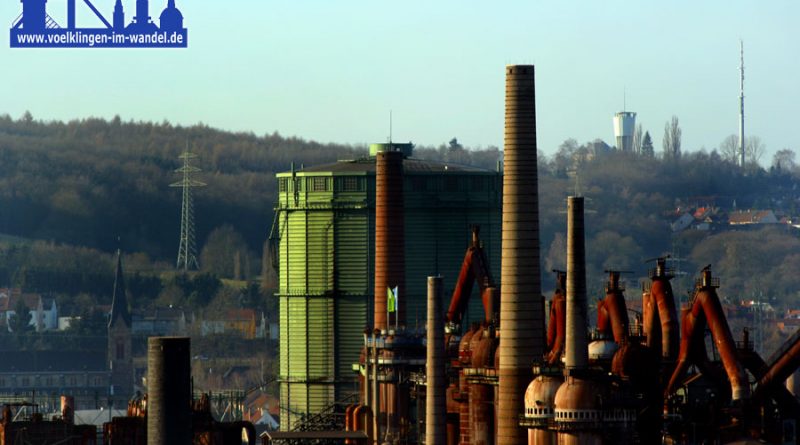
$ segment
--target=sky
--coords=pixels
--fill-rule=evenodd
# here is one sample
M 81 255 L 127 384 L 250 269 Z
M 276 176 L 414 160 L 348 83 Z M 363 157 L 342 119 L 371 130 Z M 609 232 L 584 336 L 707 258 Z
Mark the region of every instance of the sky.
M 9 49 L 8 32 L 0 33 L 0 112 L 19 117 L 28 109 L 35 118 L 47 120 L 121 116 L 125 120 L 164 121 L 185 125 L 201 123 L 226 130 L 293 135 L 323 142 L 358 143 L 383 142 L 388 138 L 390 110 L 393 116 L 393 140 L 435 146 L 455 138 L 468 147 L 502 146 L 505 64 L 536 64 L 538 149 L 552 155 L 564 139 L 573 138 L 583 143 L 600 137 L 613 145 L 612 115 L 624 109 L 637 112 L 637 122 L 650 132 L 659 151 L 666 121 L 677 115 L 683 131 L 683 150 L 715 149 L 725 137 L 738 132 L 739 39 L 745 43 L 746 133 L 759 136 L 768 150 L 761 162 L 768 166 L 774 152 L 784 148 L 800 149 L 800 25 L 800 2 L 793 0 L 747 1 L 518 1 L 379 1 L 177 0 L 189 32 L 189 49 Z M 0 14 L 9 25 L 22 12 L 19 0 L 0 2 Z M 48 0 L 48 12 L 57 21 L 65 21 L 66 0 Z M 100 26 L 90 11 L 79 1 L 78 26 Z M 111 16 L 114 0 L 91 0 L 107 17 Z M 151 0 L 151 16 L 157 19 L 167 0 Z M 128 20 L 133 16 L 135 0 L 123 0 Z

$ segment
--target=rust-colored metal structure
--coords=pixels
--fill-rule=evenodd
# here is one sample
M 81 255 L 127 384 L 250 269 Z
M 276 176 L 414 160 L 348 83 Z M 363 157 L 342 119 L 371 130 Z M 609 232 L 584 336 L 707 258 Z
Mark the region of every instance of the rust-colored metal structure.
M 397 311 L 393 313 L 398 325 L 405 324 L 405 262 L 403 180 L 403 152 L 388 150 L 376 154 L 375 247 L 374 324 L 375 329 L 385 330 L 390 327 L 389 313 L 387 309 L 388 289 L 398 288 L 399 296 Z
M 527 440 L 527 432 L 519 425 L 518 416 L 524 411 L 524 393 L 532 377 L 531 366 L 535 359 L 542 357 L 545 350 L 543 300 L 541 295 L 537 155 L 534 65 L 508 65 L 506 69 L 506 80 L 503 197 L 500 318 L 499 376 L 496 437 L 498 445 L 519 445 Z
M 670 366 L 677 360 L 680 346 L 680 337 L 676 305 L 670 281 L 673 276 L 672 271 L 666 267 L 666 262 L 669 257 L 661 257 L 656 259 L 656 268 L 650 271 L 651 282 L 648 294 L 650 299 L 646 297 L 643 302 L 644 310 L 644 328 L 648 346 L 656 351 L 661 357 L 664 363 Z
M 627 342 L 630 324 L 623 292 L 624 288 L 620 281 L 620 271 L 605 271 L 609 274 L 609 278 L 606 288 L 606 297 L 598 303 L 597 310 L 598 315 L 597 324 L 597 331 L 602 336 L 606 336 L 612 334 L 614 341 L 620 344 Z
M 460 325 L 472 292 L 474 283 L 478 284 L 485 315 L 485 322 L 494 323 L 497 317 L 495 312 L 497 308 L 495 285 L 488 264 L 488 260 L 485 252 L 481 246 L 480 237 L 480 227 L 475 225 L 472 229 L 472 238 L 470 247 L 467 249 L 454 290 L 450 305 L 447 312 L 447 322 L 454 325 Z
M 20 402 L 3 405 L 2 416 L 0 423 L 0 444 L 4 445 L 23 444 L 50 444 L 73 445 L 97 445 L 97 431 L 93 425 L 75 425 L 70 415 L 64 417 L 62 409 L 62 418 L 57 418 L 50 420 L 45 420 L 43 415 L 39 412 L 36 404 Z M 27 410 L 27 415 L 20 416 L 20 410 Z
M 719 351 L 723 365 L 731 386 L 731 400 L 739 400 L 748 398 L 750 394 L 749 384 L 744 369 L 737 358 L 735 344 L 715 289 L 720 285 L 712 276 L 709 265 L 702 272 L 702 276 L 691 304 L 689 310 L 684 312 L 682 320 L 684 334 L 681 343 L 678 359 L 678 363 L 667 386 L 666 395 L 672 394 L 690 364 L 690 357 L 698 353 L 696 343 L 701 339 L 705 332 L 706 325 L 710 328 L 712 336 Z
M 545 356 L 545 362 L 551 366 L 555 366 L 559 364 L 564 351 L 564 345 L 566 333 L 566 272 L 562 271 L 554 271 L 556 274 L 556 288 L 551 302 L 549 314 L 549 320 L 547 328 L 547 353 Z

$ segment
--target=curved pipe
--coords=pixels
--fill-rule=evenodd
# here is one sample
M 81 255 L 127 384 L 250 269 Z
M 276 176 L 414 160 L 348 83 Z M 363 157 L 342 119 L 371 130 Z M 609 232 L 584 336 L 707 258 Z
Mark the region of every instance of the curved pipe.
M 557 289 L 554 294 L 551 304 L 547 335 L 547 343 L 548 351 L 545 355 L 545 361 L 550 365 L 555 365 L 559 364 L 565 348 L 566 329 L 566 296 L 562 289 Z
M 456 324 L 460 324 L 468 302 L 473 286 L 475 279 L 472 266 L 475 250 L 471 246 L 467 251 L 461 267 L 447 314 L 447 321 Z
M 681 344 L 677 364 L 665 392 L 665 396 L 672 394 L 688 368 L 690 362 L 698 363 L 701 359 L 700 354 L 705 348 L 700 348 L 699 344 L 704 342 L 705 327 L 707 323 L 718 350 L 731 386 L 731 400 L 739 400 L 749 397 L 749 388 L 747 379 L 744 369 L 737 359 L 735 345 L 718 297 L 713 287 L 706 286 L 701 288 L 696 293 L 690 309 L 684 309 L 682 319 L 683 323 Z
M 446 319 L 448 323 L 460 324 L 467 307 L 474 284 L 477 280 L 483 303 L 486 322 L 494 321 L 494 312 L 498 309 L 496 289 L 492 290 L 494 285 L 488 265 L 488 261 L 483 249 L 480 245 L 479 232 L 479 226 L 473 226 L 471 246 L 467 249 L 452 296 Z
M 610 290 L 604 299 L 598 302 L 597 310 L 598 314 L 597 329 L 601 335 L 608 335 L 611 330 L 615 342 L 621 344 L 627 342 L 628 334 L 629 320 L 624 297 L 620 290 Z
M 660 358 L 662 355 L 662 331 L 657 328 L 661 325 L 659 314 L 657 310 L 657 304 L 653 298 L 650 290 L 643 291 L 643 328 L 646 339 L 646 345 L 656 352 Z
M 661 353 L 662 359 L 669 362 L 673 362 L 677 359 L 679 351 L 679 332 L 677 311 L 674 297 L 669 279 L 665 277 L 655 277 L 652 283 L 650 292 L 653 303 L 657 304 L 658 316 L 661 326 Z
M 761 399 L 769 394 L 774 386 L 782 384 L 800 365 L 800 337 L 797 337 L 791 347 L 786 350 L 775 363 L 771 365 L 765 374 L 759 379 L 757 388 L 754 393 L 754 399 Z

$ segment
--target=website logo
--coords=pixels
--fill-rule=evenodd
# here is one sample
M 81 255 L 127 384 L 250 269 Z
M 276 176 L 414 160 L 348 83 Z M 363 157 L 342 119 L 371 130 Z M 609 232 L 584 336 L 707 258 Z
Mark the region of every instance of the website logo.
M 15 48 L 188 48 L 188 32 L 184 25 L 184 16 L 176 6 L 176 0 L 168 0 L 166 6 L 161 13 L 156 24 L 150 15 L 150 0 L 125 0 L 135 4 L 135 13 L 130 22 L 126 22 L 126 11 L 122 0 L 99 0 L 109 3 L 114 3 L 111 22 L 90 0 L 66 0 L 66 14 L 65 23 L 60 24 L 48 14 L 48 0 L 21 0 L 22 12 L 12 24 L 10 35 L 10 47 Z M 90 28 L 77 27 L 76 18 L 77 3 L 83 3 L 80 7 L 92 12 L 103 26 Z M 52 0 L 50 7 L 60 6 L 64 4 L 61 0 Z

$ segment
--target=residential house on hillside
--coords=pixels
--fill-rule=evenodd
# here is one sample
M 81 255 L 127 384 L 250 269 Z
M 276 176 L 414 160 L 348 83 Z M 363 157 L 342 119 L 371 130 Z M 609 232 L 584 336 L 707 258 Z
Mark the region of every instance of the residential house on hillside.
M 30 313 L 29 325 L 33 327 L 38 332 L 58 329 L 58 311 L 55 299 L 51 298 L 43 298 L 40 294 L 30 293 L 24 293 L 18 288 L 12 289 L 0 289 L 0 323 L 10 330 L 11 328 L 9 323 L 11 319 L 16 313 L 16 309 L 21 302 L 25 304 Z
M 180 308 L 166 307 L 149 310 L 132 311 L 132 335 L 156 336 L 185 335 L 189 334 L 189 327 L 194 323 L 194 314 Z
M 245 339 L 263 338 L 266 333 L 266 321 L 264 315 L 258 316 L 255 310 L 251 309 L 231 309 L 220 315 L 212 315 L 201 323 L 201 334 L 204 336 L 215 334 L 233 334 Z
M 730 225 L 736 225 L 740 226 L 744 225 L 763 224 L 777 224 L 778 220 L 775 214 L 772 210 L 747 210 L 745 211 L 734 211 L 729 214 L 728 221 Z

